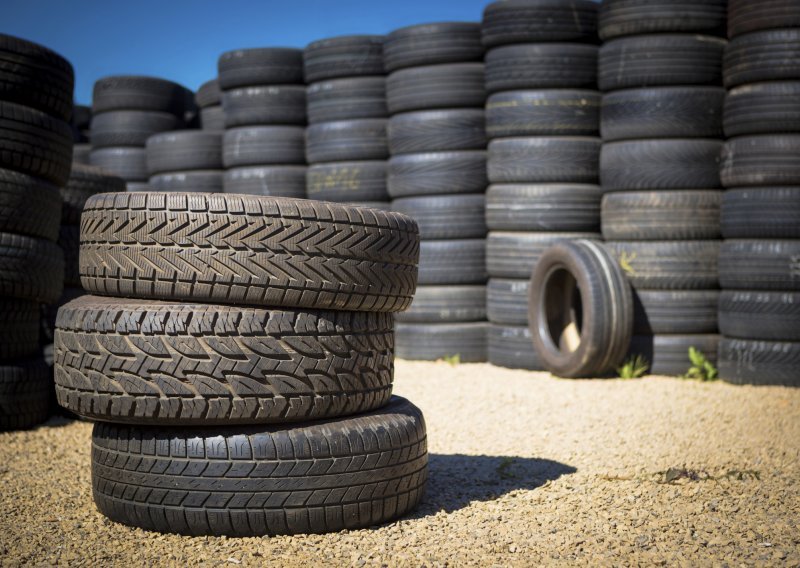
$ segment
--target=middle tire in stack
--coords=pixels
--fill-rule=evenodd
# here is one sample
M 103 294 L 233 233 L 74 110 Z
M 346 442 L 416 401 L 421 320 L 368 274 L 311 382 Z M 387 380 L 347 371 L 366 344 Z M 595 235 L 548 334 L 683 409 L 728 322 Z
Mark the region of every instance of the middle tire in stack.
M 387 73 L 387 104 L 391 116 L 388 127 L 389 159 L 387 184 L 393 210 L 416 218 L 421 230 L 419 287 L 411 308 L 397 317 L 397 355 L 402 358 L 416 360 L 433 360 L 456 355 L 461 362 L 486 362 L 487 329 L 485 301 L 485 237 L 486 143 L 483 106 L 485 101 L 483 50 L 480 39 L 480 24 L 471 22 L 447 22 L 409 26 L 389 33 L 384 46 L 384 63 Z
M 710 362 L 715 362 L 718 342 L 716 312 L 719 295 L 717 261 L 720 245 L 720 208 L 722 194 L 718 168 L 722 141 L 722 108 L 724 97 L 721 72 L 726 14 L 726 0 L 679 2 L 667 0 L 605 0 L 599 7 L 599 35 L 604 42 L 600 50 L 598 84 L 603 93 L 601 113 L 602 151 L 600 161 L 600 176 L 603 189 L 602 230 L 606 245 L 625 270 L 634 289 L 635 317 L 631 352 L 647 357 L 652 374 L 683 375 L 690 366 L 688 351 L 691 346 L 701 351 Z
M 395 213 L 304 200 L 238 195 L 129 193 L 97 195 L 88 200 L 81 222 L 81 277 L 89 293 L 59 310 L 55 344 L 57 395 L 61 404 L 79 415 L 106 423 L 94 425 L 92 455 L 93 492 L 99 510 L 113 520 L 144 529 L 178 533 L 242 536 L 330 531 L 365 527 L 390 520 L 412 510 L 421 499 L 426 479 L 427 458 L 425 428 L 421 412 L 407 401 L 391 396 L 394 350 L 392 313 L 410 305 L 416 282 L 420 238 L 414 220 Z
M 596 89 L 597 39 L 597 4 L 590 0 L 508 0 L 491 3 L 484 10 L 482 36 L 486 49 L 486 88 L 490 95 L 486 103 L 486 130 L 489 141 L 487 166 L 490 185 L 486 197 L 488 291 L 488 316 L 491 323 L 488 347 L 489 362 L 505 367 L 540 370 L 544 368 L 533 349 L 528 323 L 528 289 L 531 272 L 544 250 L 559 240 L 599 238 L 601 189 L 598 185 L 599 127 L 600 96 Z

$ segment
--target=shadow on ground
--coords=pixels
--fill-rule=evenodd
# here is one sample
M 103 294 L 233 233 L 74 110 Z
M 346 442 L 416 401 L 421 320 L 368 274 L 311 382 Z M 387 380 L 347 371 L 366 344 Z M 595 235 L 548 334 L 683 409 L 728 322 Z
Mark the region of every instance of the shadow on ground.
M 430 454 L 427 491 L 415 517 L 425 517 L 441 511 L 452 512 L 465 507 L 474 501 L 490 501 L 515 490 L 533 490 L 564 475 L 568 475 L 578 471 L 574 467 L 551 460 L 510 456 L 481 456 Z

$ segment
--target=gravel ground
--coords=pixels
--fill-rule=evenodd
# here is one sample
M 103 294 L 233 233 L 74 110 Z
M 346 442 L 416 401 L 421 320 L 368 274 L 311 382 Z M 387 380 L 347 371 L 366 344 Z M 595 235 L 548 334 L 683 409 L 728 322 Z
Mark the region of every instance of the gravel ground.
M 427 496 L 415 516 L 375 529 L 320 535 L 254 539 L 192 538 L 149 533 L 114 524 L 97 513 L 91 499 L 89 462 L 90 424 L 55 420 L 33 431 L 0 434 L 0 565 L 105 564 L 387 566 L 582 564 L 777 565 L 800 566 L 800 389 L 741 387 L 653 377 L 639 380 L 571 381 L 553 379 L 544 374 L 502 369 L 483 364 L 459 365 L 397 361 L 396 392 L 413 400 L 425 413 L 429 431 L 430 477 Z

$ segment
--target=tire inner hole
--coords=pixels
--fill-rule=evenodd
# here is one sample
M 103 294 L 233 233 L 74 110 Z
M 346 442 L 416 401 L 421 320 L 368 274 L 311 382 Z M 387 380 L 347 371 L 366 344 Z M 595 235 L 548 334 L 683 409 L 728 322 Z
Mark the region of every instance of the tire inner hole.
M 581 294 L 576 280 L 570 272 L 564 269 L 556 269 L 547 280 L 544 293 L 544 307 L 548 331 L 552 341 L 560 351 L 571 353 L 577 350 L 581 342 L 582 319 L 583 315 Z

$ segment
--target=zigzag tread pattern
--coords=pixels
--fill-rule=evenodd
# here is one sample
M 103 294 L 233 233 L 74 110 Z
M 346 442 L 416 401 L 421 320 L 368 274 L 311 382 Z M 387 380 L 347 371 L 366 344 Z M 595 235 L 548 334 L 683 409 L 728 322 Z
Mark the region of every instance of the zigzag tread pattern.
M 81 223 L 81 273 L 83 286 L 94 293 L 149 298 L 372 311 L 400 311 L 409 305 L 416 285 L 419 239 L 417 223 L 402 214 L 286 198 L 213 194 L 203 195 L 138 193 L 97 195 L 87 201 Z
M 162 303 L 83 296 L 61 307 L 56 321 L 55 350 L 56 389 L 60 405 L 88 418 L 127 423 L 168 424 L 241 424 L 272 423 L 332 417 L 368 411 L 386 404 L 392 392 L 394 344 L 392 316 L 382 313 L 287 310 L 271 310 L 208 305 Z
M 246 536 L 326 532 L 365 527 L 389 521 L 415 508 L 423 494 L 427 475 L 427 446 L 424 420 L 418 408 L 395 396 L 386 408 L 352 418 L 296 424 L 290 428 L 264 427 L 197 429 L 191 431 L 163 428 L 139 428 L 97 423 L 93 432 L 92 467 L 94 498 L 101 511 L 115 521 L 151 530 L 184 534 Z

